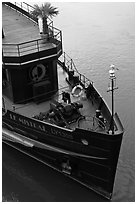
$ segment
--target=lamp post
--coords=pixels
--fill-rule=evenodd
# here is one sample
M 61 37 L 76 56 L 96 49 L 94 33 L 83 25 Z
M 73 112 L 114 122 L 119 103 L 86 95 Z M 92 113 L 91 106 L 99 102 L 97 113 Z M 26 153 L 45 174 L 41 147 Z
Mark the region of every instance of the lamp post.
M 109 130 L 111 130 L 113 135 L 114 133 L 114 90 L 119 88 L 114 86 L 114 82 L 116 81 L 115 72 L 116 69 L 114 65 L 110 65 L 109 75 L 110 77 L 110 82 L 111 80 L 110 86 L 108 92 L 110 92 L 111 90 L 112 96 L 112 113 L 111 117 L 110 126 Z

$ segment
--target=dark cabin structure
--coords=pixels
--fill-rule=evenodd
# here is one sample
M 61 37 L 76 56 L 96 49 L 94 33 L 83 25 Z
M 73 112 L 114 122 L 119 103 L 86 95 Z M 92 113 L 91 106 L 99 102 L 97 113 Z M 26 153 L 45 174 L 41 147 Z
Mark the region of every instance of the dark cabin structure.
M 53 22 L 49 21 L 48 25 L 49 31 L 49 37 L 47 38 L 39 34 L 39 30 L 37 24 L 37 18 L 30 14 L 33 7 L 25 3 L 21 3 L 20 7 L 15 4 L 12 4 L 8 2 L 3 2 L 2 5 L 3 14 L 2 17 L 3 34 L 2 43 L 2 53 L 3 67 L 2 65 L 3 83 L 4 88 L 3 90 L 4 94 L 14 103 L 24 103 L 32 100 L 36 102 L 44 100 L 48 98 L 58 90 L 57 67 L 57 59 L 61 56 L 62 52 L 62 36 L 61 31 L 53 27 Z

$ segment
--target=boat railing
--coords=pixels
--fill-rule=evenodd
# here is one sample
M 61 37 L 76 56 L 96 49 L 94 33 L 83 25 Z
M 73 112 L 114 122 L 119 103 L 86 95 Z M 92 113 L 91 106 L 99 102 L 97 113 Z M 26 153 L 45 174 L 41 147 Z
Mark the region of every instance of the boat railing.
M 23 2 L 15 2 L 15 5 L 27 12 L 29 15 L 29 17 L 27 14 L 26 18 L 27 17 L 31 20 L 38 24 L 38 20 L 36 16 L 32 15 L 32 10 L 33 12 L 34 8 L 33 6 L 28 4 L 29 3 Z M 53 27 L 53 22 L 48 16 L 47 21 L 47 23 L 49 28 L 52 29 L 52 30 L 54 34 L 54 30 L 56 33 L 57 29 L 59 31 L 58 29 Z M 25 15 L 23 12 L 20 14 Z
M 6 110 L 4 109 L 6 109 L 5 103 L 5 100 L 3 96 L 2 98 L 2 109 Z
M 106 121 L 104 122 L 100 120 L 100 119 L 96 117 L 96 115 L 91 116 L 91 115 L 89 116 L 85 115 L 87 116 L 83 116 L 79 118 L 77 122 L 78 126 L 78 128 L 82 128 L 82 127 L 84 128 L 88 125 L 84 126 L 83 125 L 83 121 L 88 122 L 86 123 L 90 123 L 90 128 L 88 128 L 88 130 L 95 131 L 99 131 L 99 129 L 100 127 L 102 131 L 102 129 L 105 131 L 109 130 L 108 129 Z
M 43 35 L 39 38 L 34 40 L 21 43 L 17 44 L 3 43 L 2 46 L 2 52 L 3 56 L 7 56 L 18 57 L 22 56 L 26 54 L 30 54 L 34 52 L 37 52 L 49 49 L 48 44 L 50 42 L 56 45 L 58 50 L 58 46 L 62 44 L 62 34 L 60 30 L 54 27 L 53 26 L 53 21 L 51 21 L 48 17 L 48 25 L 49 33 L 48 37 Z M 5 5 L 10 7 L 23 15 L 24 15 L 37 24 L 38 24 L 38 18 L 31 14 L 31 11 L 35 8 L 30 5 L 24 2 L 18 2 L 20 3 L 14 2 L 15 3 L 4 2 Z
M 2 95 L 2 115 L 6 115 L 5 114 L 7 111 L 6 105 L 6 101 L 4 97 Z
M 48 44 L 45 44 L 51 42 L 58 46 L 60 45 L 62 40 L 61 31 L 55 28 L 54 29 L 54 34 L 52 31 L 49 36 L 49 40 L 48 40 L 45 38 L 41 38 L 34 40 L 29 41 L 17 44 L 9 44 L 11 43 L 5 44 L 3 42 L 2 46 L 2 50 L 3 56 L 14 56 L 19 57 L 24 55 L 29 54 L 36 52 L 39 52 L 43 50 L 49 49 Z
M 95 116 L 93 118 L 93 126 L 96 122 L 98 125 L 98 126 L 105 130 L 107 127 L 105 123 L 106 122 L 101 121 L 100 119 Z M 94 131 L 96 130 L 95 128 Z
M 88 130 L 95 131 L 99 131 L 98 127 L 99 128 L 100 128 L 104 130 L 105 131 L 109 130 L 108 129 L 108 127 L 106 126 L 108 126 L 106 122 L 103 122 L 98 118 L 94 115 L 93 116 L 89 115 L 91 116 L 84 116 L 80 117 L 77 121 L 77 126 L 78 128 L 82 128 L 82 126 L 83 126 L 81 122 L 84 120 L 89 123 L 90 123 L 90 128 L 88 128 Z M 7 102 L 6 98 L 2 97 L 2 115 L 5 115 L 7 111 L 7 107 L 10 110 L 19 112 L 18 111 L 18 110 L 26 107 L 30 105 L 31 104 L 22 104 L 18 105 L 12 104 L 11 105 L 10 109 L 8 106 L 8 100 Z M 67 123 L 65 121 L 63 117 L 64 116 L 61 116 L 67 127 L 69 127 Z M 61 97 L 62 93 L 61 92 L 58 96 L 60 95 Z
M 39 23 L 38 22 L 37 16 L 36 18 L 33 14 L 32 16 L 32 10 L 33 12 L 34 8 L 33 6 L 28 4 L 29 3 L 23 2 L 15 2 L 14 4 L 25 11 L 30 15 L 28 16 L 27 14 L 27 16 L 22 12 L 20 13 L 23 15 L 24 15 L 29 18 L 31 20 L 35 22 L 35 23 Z M 55 30 L 53 29 L 57 30 L 59 30 L 53 27 L 53 22 L 48 16 L 47 21 L 48 27 L 50 27 L 50 29 Z M 20 12 L 18 10 L 15 11 Z
M 2 3 L 11 8 L 20 14 L 23 15 L 28 18 L 35 23 L 39 22 L 38 21 L 37 17 L 33 15 L 32 14 L 33 9 L 34 11 L 34 7 L 31 5 L 25 2 L 11 2 L 13 3 L 8 2 L 4 2 Z M 53 27 L 53 21 L 49 18 L 47 18 L 47 21 L 48 25 L 51 25 L 51 23 Z
M 78 75 L 79 76 L 79 80 L 84 86 L 85 87 L 89 87 L 87 86 L 91 83 L 92 84 L 94 83 L 86 77 L 86 76 L 82 74 L 78 71 L 74 62 L 72 58 L 68 56 L 70 55 L 66 54 L 66 52 L 63 52 L 63 53 L 60 57 L 58 61 L 59 63 L 67 73 L 70 71 L 74 71 L 75 75 Z
M 52 33 L 53 34 L 50 37 L 52 38 L 47 41 L 47 39 L 46 38 L 42 38 L 34 40 L 21 43 L 17 44 L 4 44 L 4 43 L 2 44 L 3 52 L 3 56 L 18 56 L 18 57 L 22 56 L 26 54 L 29 54 L 34 52 L 38 52 L 44 50 L 49 49 L 48 45 L 45 43 L 49 43 L 50 41 L 54 43 L 58 46 L 61 42 L 61 31 L 55 30 L 54 34 Z
M 24 2 L 13 2 L 14 5 L 22 9 L 31 15 L 31 13 L 34 9 L 33 6 L 30 5 Z M 22 12 L 21 13 L 19 9 L 15 9 L 17 13 L 18 12 L 22 15 L 24 15 L 28 18 L 31 20 L 34 20 L 30 17 L 28 16 L 30 15 L 25 15 L 26 14 Z M 34 21 L 35 23 L 35 20 Z
M 38 100 L 38 98 L 43 97 L 46 95 L 46 101 L 50 100 L 56 98 L 54 99 L 58 98 L 59 102 L 61 100 L 62 96 L 62 92 L 67 89 L 68 91 L 69 85 L 62 87 L 57 91 L 59 92 L 55 93 L 55 91 L 50 91 L 45 93 L 39 94 L 36 96 L 32 96 L 34 97 L 27 98 L 27 101 L 25 100 L 21 100 L 16 102 L 16 104 L 9 102 L 9 100 L 7 100 L 7 99 L 3 94 L 2 99 L 2 110 L 5 110 L 6 111 L 8 107 L 9 110 L 16 111 L 20 109 L 24 108 L 28 106 L 32 106 L 31 105 L 30 103 L 26 103 L 28 101 L 32 101 L 37 100 L 37 103 L 41 102 L 41 99 Z M 47 95 L 53 95 L 48 97 L 47 96 Z

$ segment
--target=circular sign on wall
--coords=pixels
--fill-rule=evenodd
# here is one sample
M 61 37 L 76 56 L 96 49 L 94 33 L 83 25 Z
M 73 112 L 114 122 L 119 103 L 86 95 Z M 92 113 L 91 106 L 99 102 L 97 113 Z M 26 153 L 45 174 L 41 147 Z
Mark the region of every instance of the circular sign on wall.
M 32 81 L 37 82 L 41 80 L 45 77 L 46 71 L 46 67 L 42 64 L 38 64 L 37 66 L 33 67 L 30 71 L 30 77 Z

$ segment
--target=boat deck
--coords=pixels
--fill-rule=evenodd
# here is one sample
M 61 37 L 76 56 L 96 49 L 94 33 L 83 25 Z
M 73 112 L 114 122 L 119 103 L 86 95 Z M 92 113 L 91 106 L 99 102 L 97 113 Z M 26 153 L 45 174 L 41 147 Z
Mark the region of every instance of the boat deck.
M 45 50 L 56 47 L 55 43 L 47 42 L 45 44 L 45 40 L 39 33 L 39 29 L 37 24 L 31 20 L 15 10 L 12 9 L 4 4 L 2 4 L 2 25 L 5 37 L 2 39 L 3 49 L 4 56 L 15 56 L 33 53 L 34 52 L 40 51 Z M 25 43 L 26 41 L 27 45 L 26 47 Z M 20 53 L 18 53 L 18 52 L 20 48 Z
M 79 125 L 80 126 L 78 126 L 78 122 L 71 123 L 69 126 L 69 129 L 76 129 L 74 128 L 79 127 L 85 129 L 93 130 L 95 129 L 102 132 L 107 131 L 98 126 L 98 121 L 95 121 L 94 127 L 92 127 L 93 123 L 93 119 L 96 114 L 96 110 L 98 109 L 98 104 L 94 102 L 93 104 L 89 99 L 80 97 L 74 97 L 71 93 L 72 89 L 66 81 L 65 79 L 67 75 L 66 74 L 60 66 L 58 64 L 58 73 L 59 79 L 58 77 L 59 83 L 59 89 L 58 93 L 53 96 L 50 100 L 39 103 L 31 102 L 24 104 L 14 104 L 5 97 L 6 101 L 6 109 L 14 110 L 16 112 L 26 116 L 30 118 L 35 117 L 33 116 L 39 115 L 40 112 L 43 113 L 47 112 L 50 108 L 50 104 L 53 100 L 57 100 L 59 102 L 63 102 L 62 99 L 62 91 L 65 91 L 70 93 L 71 98 L 71 102 L 78 102 L 83 104 L 83 108 L 80 109 L 80 111 L 81 115 L 86 117 L 88 119 L 86 120 L 80 120 Z M 3 93 L 6 92 L 6 87 L 4 91 L 3 89 Z
M 39 31 L 37 24 L 33 22 L 29 19 L 28 19 L 24 16 L 19 13 L 15 10 L 12 9 L 4 4 L 2 4 L 2 23 L 5 35 L 5 38 L 2 39 L 2 43 L 10 43 L 14 44 L 15 43 L 17 44 L 33 40 L 40 38 Z M 25 33 L 24 31 L 25 29 Z

